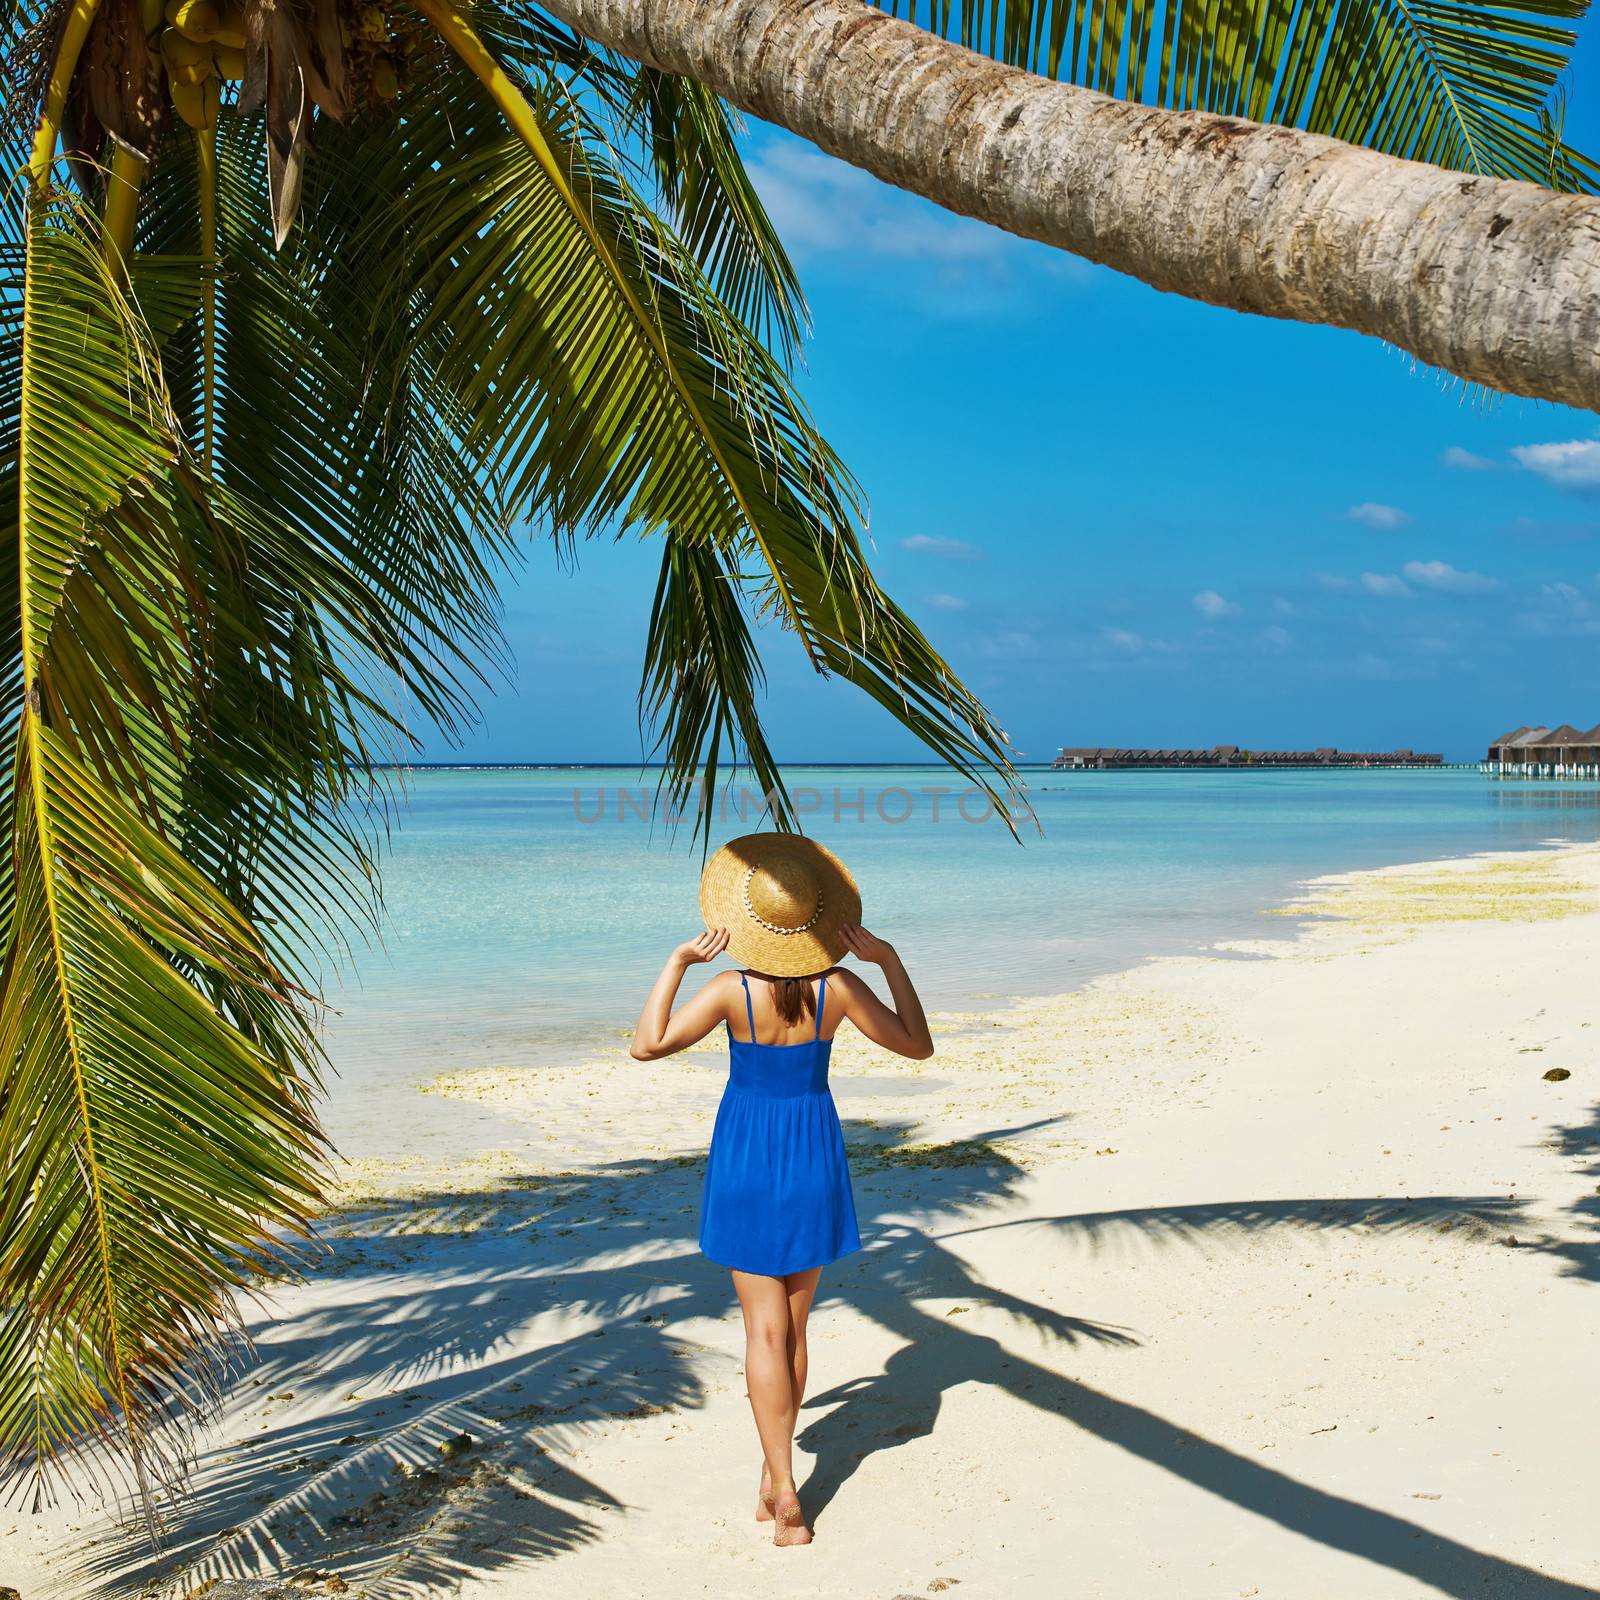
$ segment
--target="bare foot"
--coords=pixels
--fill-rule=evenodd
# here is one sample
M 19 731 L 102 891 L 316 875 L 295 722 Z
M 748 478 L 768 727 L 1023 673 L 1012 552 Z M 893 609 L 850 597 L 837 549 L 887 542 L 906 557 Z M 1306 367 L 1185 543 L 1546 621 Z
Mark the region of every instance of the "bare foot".
M 782 1546 L 808 1545 L 812 1540 L 812 1533 L 804 1518 L 804 1514 L 794 1489 L 791 1485 L 774 1493 L 775 1545 Z
M 770 1468 L 764 1463 L 761 1476 L 755 1519 L 759 1522 L 769 1522 L 774 1520 L 774 1501 L 771 1482 Z

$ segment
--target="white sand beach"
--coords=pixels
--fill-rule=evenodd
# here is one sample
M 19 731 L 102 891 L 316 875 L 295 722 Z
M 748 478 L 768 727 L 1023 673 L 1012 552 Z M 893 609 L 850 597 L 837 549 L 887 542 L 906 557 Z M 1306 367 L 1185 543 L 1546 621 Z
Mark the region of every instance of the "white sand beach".
M 1600 1594 L 1592 1478 L 1600 1318 L 1600 847 L 1578 847 L 1387 870 L 1313 885 L 1307 926 L 1265 916 L 1259 940 L 1140 967 L 1062 997 L 933 1021 L 939 1054 L 913 1065 L 842 1040 L 834 1059 L 866 1249 L 823 1276 L 798 1469 L 817 1538 L 809 1549 L 778 1550 L 751 1517 L 759 1462 L 742 1387 L 742 1329 L 726 1278 L 694 1249 L 700 1163 L 720 1087 L 721 1047 L 644 1067 L 615 1045 L 561 1071 L 481 1071 L 435 1082 L 430 1094 L 474 1101 L 500 1119 L 503 1148 L 452 1171 L 400 1160 L 362 1164 L 305 1283 L 277 1291 L 251 1314 L 256 1353 L 219 1424 L 201 1438 L 195 1492 L 159 1562 L 86 1503 L 39 1516 L 0 1510 L 0 1579 L 28 1599 L 137 1591 L 183 1594 L 223 1575 L 301 1574 L 308 1592 L 509 1597 L 1037 1595 L 1132 1600 L 1383 1600 Z M 404 1114 L 423 1123 L 437 1101 L 420 1095 Z

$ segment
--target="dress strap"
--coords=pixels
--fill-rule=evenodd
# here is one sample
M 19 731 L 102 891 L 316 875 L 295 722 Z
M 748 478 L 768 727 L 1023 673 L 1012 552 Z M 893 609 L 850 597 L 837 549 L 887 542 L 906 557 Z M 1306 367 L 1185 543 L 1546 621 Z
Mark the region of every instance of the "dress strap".
M 814 1034 L 814 1042 L 820 1040 L 820 1029 L 823 1018 L 826 988 L 826 973 L 821 978 L 817 999 L 816 1014 L 816 1026 Z
M 755 1043 L 755 1029 L 751 996 L 745 974 L 741 970 L 740 975 L 741 984 L 744 990 L 749 1028 L 750 1042 Z

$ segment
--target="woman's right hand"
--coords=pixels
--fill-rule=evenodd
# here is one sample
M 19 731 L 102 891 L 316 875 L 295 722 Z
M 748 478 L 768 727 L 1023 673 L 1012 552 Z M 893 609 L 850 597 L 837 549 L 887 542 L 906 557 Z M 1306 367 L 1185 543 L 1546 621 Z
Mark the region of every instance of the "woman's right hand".
M 857 1028 L 875 1043 L 911 1059 L 928 1059 L 935 1051 L 923 1008 L 908 973 L 893 947 L 858 924 L 842 924 L 840 931 L 850 954 L 882 968 L 894 1001 L 892 1008 L 883 1004 L 866 981 L 847 970 L 840 972 L 846 1001 L 846 1014 Z
M 896 953 L 892 945 L 874 935 L 859 924 L 845 923 L 840 925 L 840 931 L 849 952 L 862 961 L 880 966 L 895 958 Z
M 678 946 L 673 953 L 673 959 L 684 967 L 711 961 L 726 948 L 729 940 L 729 933 L 724 927 L 708 930 L 697 937 Z

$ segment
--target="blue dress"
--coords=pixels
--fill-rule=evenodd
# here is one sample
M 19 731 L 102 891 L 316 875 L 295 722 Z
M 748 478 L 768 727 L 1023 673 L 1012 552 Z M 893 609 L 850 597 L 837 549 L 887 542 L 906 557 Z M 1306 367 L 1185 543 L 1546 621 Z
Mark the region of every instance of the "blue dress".
M 788 1045 L 757 1044 L 748 982 L 742 974 L 751 1039 L 739 1042 L 729 1028 L 730 1072 L 714 1125 L 703 1191 L 700 1250 L 724 1267 L 755 1274 L 777 1276 L 811 1270 L 861 1247 L 841 1127 L 827 1079 L 832 1042 L 820 1039 L 826 979 L 822 979 L 817 999 L 817 1028 L 812 1040 Z

